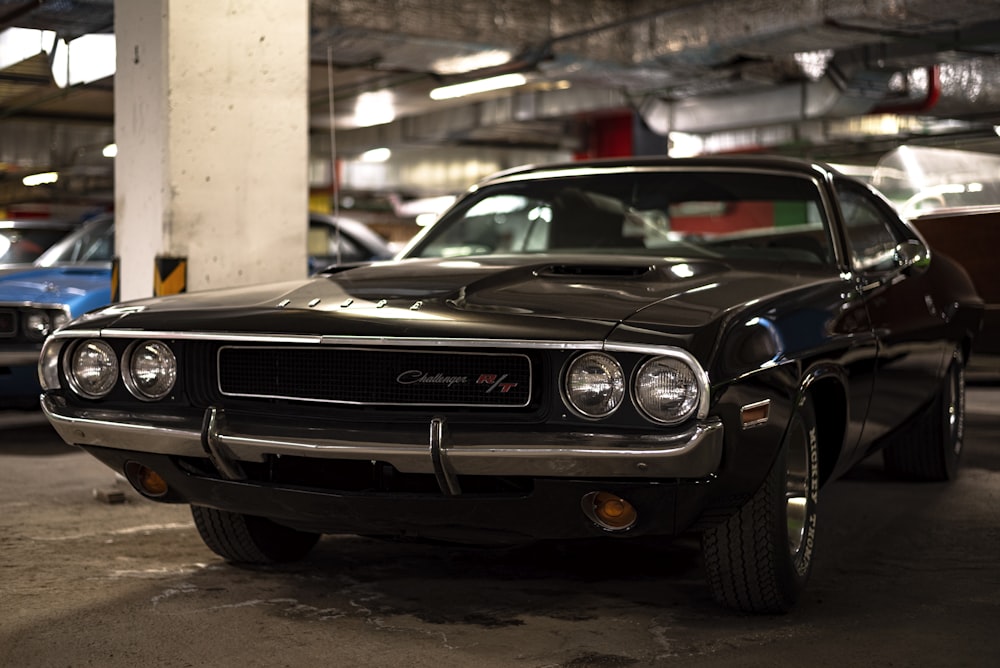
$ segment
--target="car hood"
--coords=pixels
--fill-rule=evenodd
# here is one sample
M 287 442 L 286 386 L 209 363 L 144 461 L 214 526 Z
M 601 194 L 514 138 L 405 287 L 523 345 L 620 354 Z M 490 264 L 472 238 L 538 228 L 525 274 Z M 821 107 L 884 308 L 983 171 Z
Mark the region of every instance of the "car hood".
M 739 267 L 716 261 L 631 257 L 597 258 L 593 256 L 517 257 L 450 260 L 409 260 L 373 264 L 293 282 L 193 293 L 119 305 L 90 315 L 76 327 L 116 327 L 154 330 L 207 331 L 373 337 L 489 338 L 563 341 L 604 340 L 623 322 L 633 329 L 683 338 L 735 308 L 821 280 L 818 273 L 812 276 L 775 270 L 763 264 Z
M 30 262 L 25 263 L 0 263 L 0 276 L 7 275 L 13 273 L 21 272 L 34 269 L 34 264 Z
M 11 303 L 30 302 L 40 304 L 72 304 L 97 290 L 104 290 L 110 292 L 110 270 L 105 268 L 63 267 L 35 269 L 8 274 L 0 277 L 0 303 Z

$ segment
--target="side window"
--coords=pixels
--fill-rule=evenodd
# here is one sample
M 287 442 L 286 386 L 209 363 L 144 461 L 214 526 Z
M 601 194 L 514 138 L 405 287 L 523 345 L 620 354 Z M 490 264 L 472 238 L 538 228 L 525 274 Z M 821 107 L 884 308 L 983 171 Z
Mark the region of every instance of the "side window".
M 339 254 L 337 251 L 337 238 L 335 232 L 331 229 L 331 234 L 330 245 L 335 256 L 339 256 L 344 263 L 351 262 L 363 262 L 371 259 L 371 254 L 367 252 L 364 248 L 360 246 L 342 230 L 339 237 Z
M 313 224 L 308 228 L 307 243 L 307 253 L 310 258 L 315 258 L 319 264 L 327 264 L 336 262 L 338 258 L 343 263 L 366 261 L 371 259 L 370 254 L 345 232 L 342 228 L 339 235 L 334 225 L 320 224 Z
M 79 254 L 78 261 L 83 262 L 105 262 L 113 260 L 114 242 L 113 234 L 110 233 L 109 229 L 105 228 L 99 233 L 88 238 L 86 237 L 82 240 Z
M 114 244 L 113 226 L 109 223 L 93 225 L 80 231 L 72 242 L 63 249 L 56 261 L 61 262 L 75 263 L 105 261 L 109 261 L 113 258 Z
M 453 257 L 497 253 L 527 253 L 544 251 L 549 247 L 550 224 L 553 219 L 552 204 L 539 198 L 504 193 L 484 198 L 474 204 L 441 233 L 424 247 L 420 253 L 420 257 Z
M 896 248 L 903 240 L 892 224 L 875 204 L 871 202 L 864 192 L 841 184 L 838 195 L 840 206 L 846 227 L 845 231 L 850 249 L 853 269 L 860 271 L 886 271 L 896 266 Z

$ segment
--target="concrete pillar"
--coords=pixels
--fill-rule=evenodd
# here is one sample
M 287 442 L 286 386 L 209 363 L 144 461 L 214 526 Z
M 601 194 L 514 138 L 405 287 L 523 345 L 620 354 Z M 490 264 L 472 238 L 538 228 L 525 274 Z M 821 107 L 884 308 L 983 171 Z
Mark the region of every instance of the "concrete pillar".
M 197 0 L 114 0 L 117 65 L 115 80 L 115 138 L 118 148 L 115 177 L 116 253 L 121 259 L 121 297 L 125 300 L 152 295 L 156 257 L 187 258 L 187 291 L 305 277 L 307 271 L 306 248 L 308 197 L 308 0 L 248 0 L 220 3 Z

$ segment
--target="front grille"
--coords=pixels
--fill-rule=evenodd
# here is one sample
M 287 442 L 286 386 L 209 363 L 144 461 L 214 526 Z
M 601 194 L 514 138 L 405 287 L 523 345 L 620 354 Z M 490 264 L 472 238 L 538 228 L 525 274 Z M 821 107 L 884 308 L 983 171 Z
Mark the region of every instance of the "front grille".
M 17 334 L 17 315 L 15 311 L 7 309 L 0 309 L 0 337 L 8 338 Z
M 286 399 L 362 405 L 476 407 L 526 407 L 532 398 L 532 366 L 529 357 L 522 354 L 352 348 L 258 346 L 223 346 L 218 350 L 217 361 L 219 390 L 224 396 Z

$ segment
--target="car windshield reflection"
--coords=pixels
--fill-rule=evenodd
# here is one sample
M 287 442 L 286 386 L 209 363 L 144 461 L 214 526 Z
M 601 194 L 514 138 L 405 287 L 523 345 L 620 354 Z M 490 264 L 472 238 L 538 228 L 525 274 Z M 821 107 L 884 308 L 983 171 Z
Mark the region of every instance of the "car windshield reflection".
M 406 257 L 443 258 L 505 254 L 564 253 L 595 255 L 621 254 L 729 258 L 740 257 L 821 264 L 834 262 L 831 239 L 818 188 L 811 179 L 739 172 L 662 171 L 607 173 L 599 177 L 542 174 L 530 182 L 514 179 L 480 189 L 448 213 L 415 244 Z

